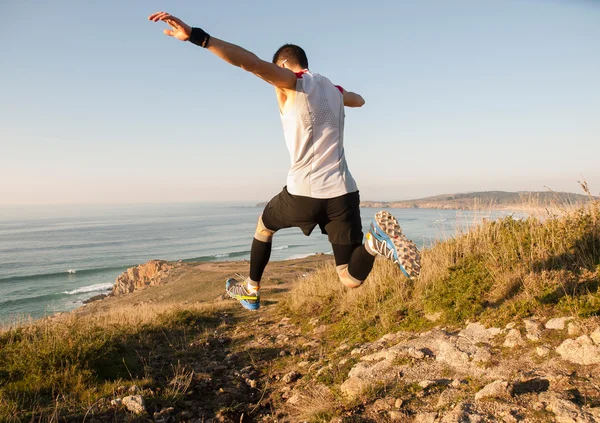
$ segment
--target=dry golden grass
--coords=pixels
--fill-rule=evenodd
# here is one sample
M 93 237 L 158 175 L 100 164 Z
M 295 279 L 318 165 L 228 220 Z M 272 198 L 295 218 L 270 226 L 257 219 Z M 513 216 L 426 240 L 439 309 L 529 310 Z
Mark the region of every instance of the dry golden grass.
M 541 208 L 530 202 L 523 205 L 537 212 L 521 220 L 510 216 L 495 220 L 487 220 L 471 225 L 445 240 L 437 242 L 422 252 L 422 274 L 415 280 L 409 281 L 392 265 L 381 258 L 377 259 L 373 270 L 361 288 L 346 290 L 338 281 L 333 265 L 325 266 L 296 285 L 285 304 L 289 311 L 299 316 L 320 316 L 334 324 L 334 336 L 341 338 L 370 339 L 392 330 L 401 329 L 420 330 L 434 324 L 423 318 L 428 314 L 441 313 L 441 319 L 435 323 L 462 324 L 465 320 L 477 318 L 498 323 L 527 315 L 557 312 L 589 317 L 600 312 L 598 268 L 600 261 L 600 203 L 595 200 L 584 206 L 574 207 L 569 204 L 557 204 L 552 207 Z

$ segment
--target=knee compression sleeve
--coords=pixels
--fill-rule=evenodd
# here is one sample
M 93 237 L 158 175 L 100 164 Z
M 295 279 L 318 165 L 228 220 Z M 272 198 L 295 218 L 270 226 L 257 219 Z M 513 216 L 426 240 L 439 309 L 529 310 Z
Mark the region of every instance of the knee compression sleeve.
M 269 229 L 265 227 L 265 226 L 262 219 L 262 215 L 259 217 L 254 237 L 256 239 L 259 241 L 267 243 L 271 243 L 275 231 Z
M 340 281 L 347 287 L 352 288 L 356 288 L 362 285 L 364 281 L 356 279 L 349 273 L 347 264 L 336 266 L 336 271 L 338 274 Z

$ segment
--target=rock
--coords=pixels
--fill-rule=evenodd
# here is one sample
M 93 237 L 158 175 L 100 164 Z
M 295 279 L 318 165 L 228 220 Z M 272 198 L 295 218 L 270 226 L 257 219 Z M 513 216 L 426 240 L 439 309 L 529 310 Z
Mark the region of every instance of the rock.
M 132 412 L 139 415 L 145 413 L 145 409 L 143 397 L 140 395 L 130 395 L 132 396 L 127 396 L 122 399 L 122 402 L 128 411 Z
M 539 397 L 542 402 L 546 404 L 546 410 L 550 411 L 554 413 L 555 421 L 559 423 L 592 423 L 596 421 L 593 416 L 583 410 L 577 405 L 572 402 L 567 400 L 558 394 L 553 392 L 547 392 L 540 395 Z
M 461 395 L 461 391 L 456 389 L 447 389 L 440 394 L 436 407 L 437 408 L 443 408 L 455 402 L 459 395 Z
M 541 323 L 534 319 L 522 319 L 525 326 L 527 340 L 528 339 L 532 341 L 538 341 L 541 337 L 542 331 L 542 327 Z
M 582 331 L 580 326 L 576 323 L 571 322 L 567 324 L 567 332 L 569 336 L 575 336 L 580 335 Z
M 296 405 L 300 403 L 302 399 L 301 395 L 297 393 L 293 395 L 288 399 L 287 398 L 287 403 L 291 405 Z
M 402 404 L 403 404 L 403 400 L 401 398 L 397 398 L 394 403 L 394 407 L 397 409 L 401 408 Z
M 551 351 L 551 350 L 549 347 L 545 346 L 538 346 L 536 349 L 536 354 L 541 357 L 544 357 L 548 355 Z
M 148 286 L 159 285 L 163 283 L 169 271 L 175 267 L 174 264 L 161 260 L 152 260 L 147 263 L 130 268 L 119 276 L 116 280 L 112 290 L 112 295 L 116 296 L 133 292 L 137 290 Z
M 122 399 L 120 398 L 116 398 L 112 400 L 111 400 L 110 404 L 112 405 L 110 406 L 120 406 L 122 403 Z
M 459 379 L 455 379 L 451 382 L 450 386 L 454 388 L 458 388 L 461 387 L 463 383 Z
M 566 339 L 555 351 L 565 360 L 577 364 L 585 365 L 598 364 L 600 363 L 600 346 L 594 344 L 594 343 L 590 337 L 586 335 L 582 335 L 576 339 Z
M 517 346 L 524 345 L 525 343 L 519 330 L 515 329 L 510 329 L 507 335 L 503 344 L 503 346 L 509 348 L 513 348 Z
M 392 409 L 394 400 L 393 398 L 384 398 L 376 400 L 373 404 L 373 411 L 377 412 L 386 411 Z
M 433 412 L 428 412 L 426 413 L 420 413 L 416 415 L 414 419 L 414 423 L 435 423 L 437 417 L 437 413 Z
M 547 321 L 545 325 L 546 330 L 547 329 L 556 330 L 564 330 L 566 322 L 567 322 L 574 319 L 571 317 L 561 317 L 559 318 L 553 318 Z
M 436 385 L 436 382 L 431 380 L 425 380 L 418 383 L 418 384 L 421 388 L 426 389 L 432 386 Z
M 291 383 L 295 381 L 300 377 L 299 373 L 295 372 L 296 371 L 292 371 L 283 376 L 282 381 L 287 384 Z
M 137 394 L 141 392 L 141 389 L 136 385 L 132 385 L 128 390 L 128 392 L 132 395 L 133 395 Z
M 600 327 L 597 327 L 590 335 L 590 337 L 593 341 L 595 343 L 598 345 L 600 345 Z
M 479 348 L 475 353 L 473 356 L 473 362 L 478 363 L 483 363 L 481 364 L 487 363 L 492 359 L 492 355 L 490 351 L 487 349 L 483 348 Z
M 486 398 L 507 398 L 512 397 L 513 391 L 512 387 L 507 381 L 501 380 L 497 380 L 487 385 L 482 389 L 475 394 L 475 400 L 480 400 Z
M 486 329 L 485 326 L 478 322 L 468 324 L 466 328 L 459 332 L 458 336 L 464 337 L 470 340 L 475 343 L 489 343 L 492 338 L 501 333 L 501 329 L 497 328 L 493 328 Z
M 442 418 L 440 422 L 443 423 L 478 423 L 483 421 L 482 417 L 478 414 L 471 410 L 471 404 L 465 403 L 460 403 L 455 406 L 453 410 Z
M 403 413 L 402 412 L 393 410 L 388 412 L 388 416 L 391 421 L 403 422 L 406 418 L 406 415 Z

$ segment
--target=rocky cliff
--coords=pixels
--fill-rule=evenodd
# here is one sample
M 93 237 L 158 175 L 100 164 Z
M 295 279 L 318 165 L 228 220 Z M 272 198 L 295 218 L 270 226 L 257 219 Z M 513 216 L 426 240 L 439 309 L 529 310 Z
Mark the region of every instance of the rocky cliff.
M 112 295 L 116 296 L 132 292 L 139 289 L 149 286 L 160 285 L 166 281 L 171 270 L 178 266 L 177 264 L 161 260 L 152 260 L 147 263 L 130 268 L 119 276 L 116 280 L 112 290 Z

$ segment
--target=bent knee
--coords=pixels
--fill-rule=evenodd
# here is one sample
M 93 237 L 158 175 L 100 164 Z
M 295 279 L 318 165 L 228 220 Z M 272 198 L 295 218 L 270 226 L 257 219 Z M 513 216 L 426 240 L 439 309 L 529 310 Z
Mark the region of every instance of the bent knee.
M 258 240 L 264 242 L 271 242 L 275 231 L 268 229 L 264 224 L 262 218 L 262 213 L 259 217 L 254 237 Z
M 340 280 L 346 287 L 351 288 L 357 288 L 361 286 L 364 281 L 355 278 L 349 273 L 347 264 L 336 266 L 336 271 Z

